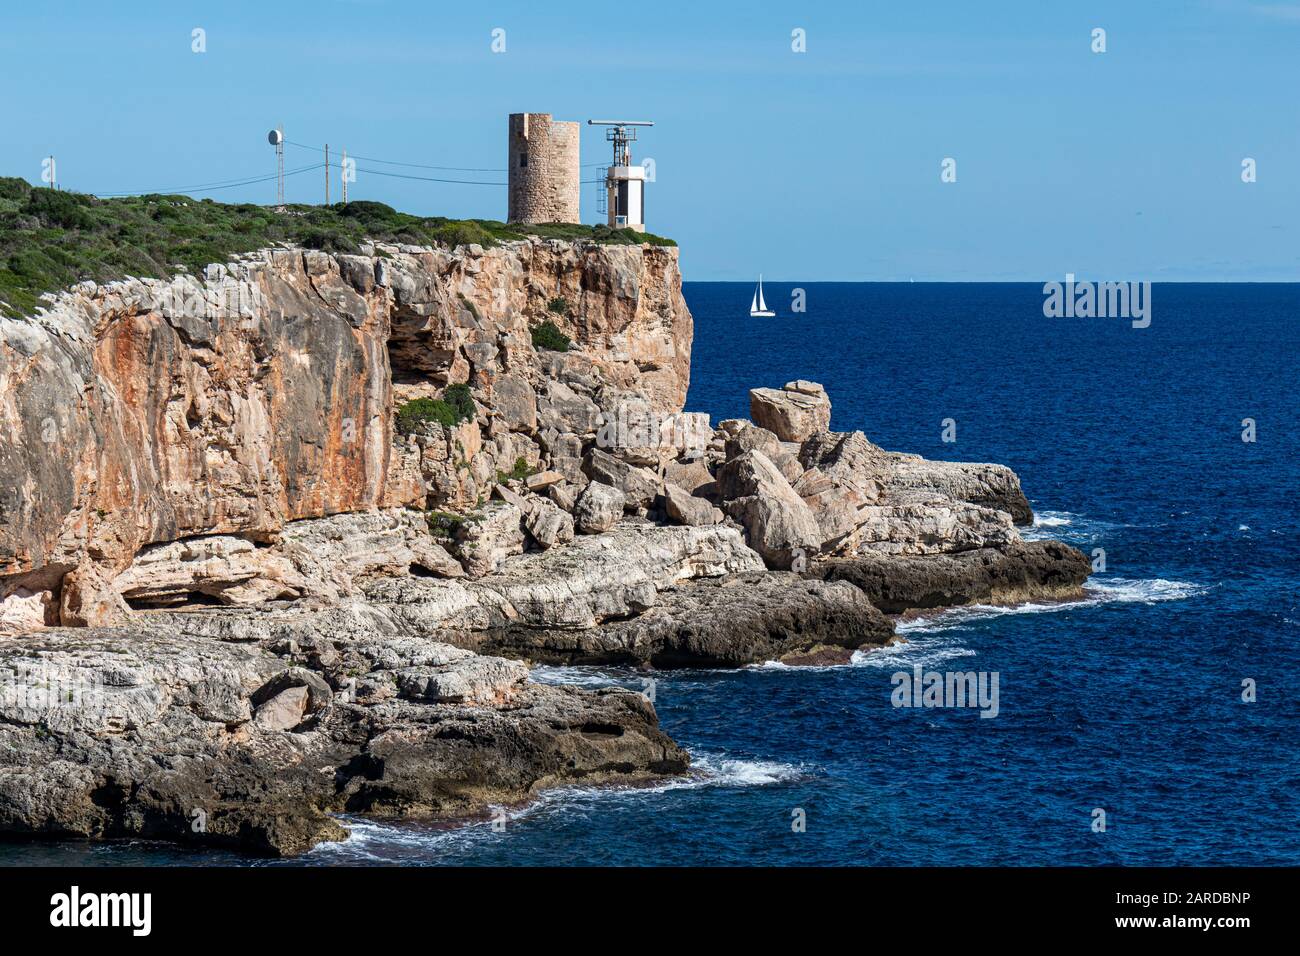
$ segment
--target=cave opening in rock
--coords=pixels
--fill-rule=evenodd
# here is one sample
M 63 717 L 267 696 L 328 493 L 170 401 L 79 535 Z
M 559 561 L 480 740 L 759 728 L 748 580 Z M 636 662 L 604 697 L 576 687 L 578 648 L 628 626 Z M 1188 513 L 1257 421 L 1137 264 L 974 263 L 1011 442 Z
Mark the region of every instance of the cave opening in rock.
M 448 369 L 454 355 L 454 349 L 440 344 L 437 332 L 440 325 L 436 317 L 418 314 L 414 309 L 398 307 L 393 310 L 390 321 L 390 330 L 387 346 L 391 378 L 394 385 L 416 385 L 431 382 L 445 384 Z
M 214 607 L 228 606 L 226 602 L 215 596 L 199 591 L 189 591 L 178 593 L 133 597 L 123 596 L 129 609 L 138 611 L 185 608 L 191 606 Z

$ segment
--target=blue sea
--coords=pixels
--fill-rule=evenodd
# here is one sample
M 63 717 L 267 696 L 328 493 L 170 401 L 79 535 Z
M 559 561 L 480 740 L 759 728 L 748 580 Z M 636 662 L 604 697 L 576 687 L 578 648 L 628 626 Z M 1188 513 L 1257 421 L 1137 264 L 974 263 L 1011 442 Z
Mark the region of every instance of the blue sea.
M 841 667 L 657 673 L 655 699 L 664 727 L 695 756 L 696 776 L 645 789 L 559 790 L 510 813 L 504 831 L 485 823 L 450 829 L 355 822 L 351 840 L 317 850 L 293 864 L 554 864 L 891 865 L 1300 864 L 1300 549 L 1296 529 L 1300 476 L 1300 428 L 1296 420 L 1300 357 L 1300 285 L 1155 285 L 1150 328 L 1134 329 L 1125 318 L 1044 318 L 1042 286 L 1024 284 L 804 284 L 807 312 L 790 314 L 791 287 L 769 282 L 764 291 L 778 318 L 751 320 L 749 284 L 688 282 L 684 291 L 696 321 L 689 408 L 722 418 L 748 416 L 748 388 L 803 378 L 822 382 L 832 398 L 835 430 L 862 429 L 876 444 L 929 457 L 1006 463 L 1017 471 L 1039 518 L 1026 536 L 1058 537 L 1107 560 L 1084 601 L 1065 605 L 966 609 L 906 622 L 906 644 Z M 891 673 L 924 669 L 998 672 L 1001 712 L 986 720 L 974 709 L 904 709 L 891 706 Z M 132 844 L 1 847 L 0 862 L 104 864 L 255 862 L 241 857 Z M 604 668 L 540 668 L 534 680 L 643 688 L 642 674 Z M 947 418 L 955 424 L 955 443 L 941 440 Z M 1256 700 L 1243 701 L 1243 681 L 1254 681 Z M 1106 832 L 1093 832 L 1097 809 L 1105 811 Z M 1255 441 L 1243 441 L 1244 419 L 1254 421 Z

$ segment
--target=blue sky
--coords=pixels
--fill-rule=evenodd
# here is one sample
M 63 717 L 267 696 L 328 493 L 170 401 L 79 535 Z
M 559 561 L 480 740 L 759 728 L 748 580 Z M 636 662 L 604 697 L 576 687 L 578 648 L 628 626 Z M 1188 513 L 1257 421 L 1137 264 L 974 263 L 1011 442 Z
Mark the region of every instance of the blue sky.
M 384 0 L 9 4 L 0 28 L 0 74 L 7 92 L 0 172 L 39 182 L 41 157 L 54 152 L 63 186 L 97 192 L 166 189 L 275 172 L 265 131 L 282 121 L 288 140 L 381 158 L 444 166 L 503 167 L 508 112 L 551 112 L 563 120 L 612 116 L 655 119 L 633 156 L 654 158 L 658 175 L 647 194 L 648 227 L 679 240 L 687 279 L 860 280 L 1044 280 L 1062 277 L 1168 280 L 1299 280 L 1300 271 L 1300 1 L 1209 0 L 790 3 L 412 3 Z M 402 180 L 359 173 L 350 193 L 417 213 L 505 218 L 505 188 Z M 274 182 L 201 194 L 232 201 L 273 202 Z M 321 202 L 320 173 L 288 179 L 291 201 Z M 604 161 L 608 151 L 599 131 L 584 129 L 583 163 Z M 583 192 L 583 221 L 597 221 L 595 184 Z M 316 153 L 290 147 L 287 167 L 315 162 Z M 193 28 L 206 30 L 207 53 L 190 52 Z M 1258 182 L 1241 183 L 1241 162 L 1257 161 Z M 941 162 L 956 159 L 957 182 L 940 182 Z M 1092 53 L 1091 32 L 1106 29 L 1107 53 Z M 794 28 L 806 30 L 807 53 L 790 51 Z M 506 53 L 491 52 L 492 29 L 505 29 Z M 461 174 L 462 178 L 503 181 L 504 173 Z

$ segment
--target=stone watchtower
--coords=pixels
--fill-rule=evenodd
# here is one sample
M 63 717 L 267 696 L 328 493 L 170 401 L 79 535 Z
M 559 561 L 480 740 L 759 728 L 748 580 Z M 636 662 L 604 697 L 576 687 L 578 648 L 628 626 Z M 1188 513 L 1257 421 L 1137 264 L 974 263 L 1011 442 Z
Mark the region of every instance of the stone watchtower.
M 579 151 L 580 127 L 578 122 L 554 121 L 550 113 L 519 113 L 509 115 L 508 162 L 508 223 L 579 223 L 580 169 Z

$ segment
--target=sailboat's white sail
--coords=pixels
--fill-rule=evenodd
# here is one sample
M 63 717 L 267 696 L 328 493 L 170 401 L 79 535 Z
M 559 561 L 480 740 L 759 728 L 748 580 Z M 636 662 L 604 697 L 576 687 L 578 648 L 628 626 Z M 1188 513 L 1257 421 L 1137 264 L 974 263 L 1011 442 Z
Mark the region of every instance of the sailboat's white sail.
M 761 273 L 759 279 L 751 304 L 750 313 L 751 317 L 774 317 L 775 313 L 768 310 L 764 299 L 762 285 Z

